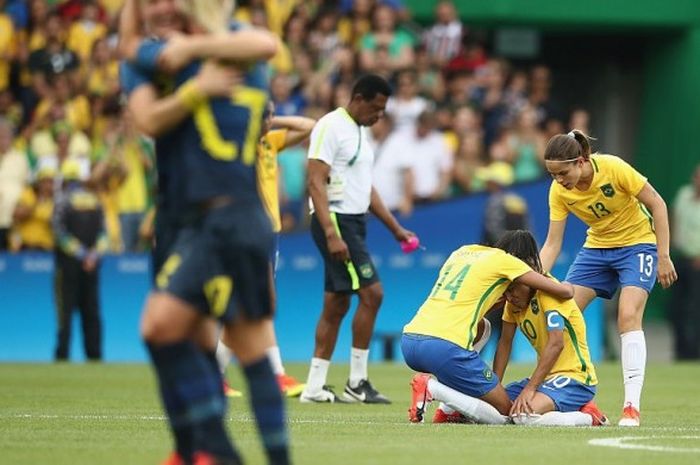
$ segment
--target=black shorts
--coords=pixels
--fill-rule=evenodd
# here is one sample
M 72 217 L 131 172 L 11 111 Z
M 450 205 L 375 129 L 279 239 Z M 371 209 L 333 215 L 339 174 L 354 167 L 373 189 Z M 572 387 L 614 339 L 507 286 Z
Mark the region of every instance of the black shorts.
M 200 311 L 224 322 L 231 321 L 238 312 L 253 320 L 272 316 L 269 275 L 269 254 L 274 240 L 269 219 L 262 206 L 233 204 L 212 209 L 203 216 L 200 222 L 184 227 L 178 232 L 177 239 L 156 278 L 156 289 L 172 294 L 194 306 Z
M 366 246 L 366 214 L 355 215 L 331 213 L 331 218 L 349 250 L 350 260 L 344 263 L 332 258 L 328 251 L 325 234 L 314 213 L 311 219 L 311 232 L 315 243 L 324 258 L 325 292 L 352 292 L 379 281 L 379 276 Z

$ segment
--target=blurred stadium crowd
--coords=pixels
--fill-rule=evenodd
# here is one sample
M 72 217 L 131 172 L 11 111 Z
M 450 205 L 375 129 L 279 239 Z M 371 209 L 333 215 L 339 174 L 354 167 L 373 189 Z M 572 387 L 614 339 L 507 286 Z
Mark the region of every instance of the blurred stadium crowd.
M 250 0 L 238 2 L 236 19 L 273 30 L 280 38 L 279 52 L 270 62 L 271 96 L 280 115 L 305 115 L 316 118 L 349 101 L 350 85 L 357 76 L 368 71 L 388 78 L 395 90 L 387 106 L 387 118 L 372 128 L 376 155 L 376 186 L 388 207 L 408 216 L 415 205 L 484 189 L 490 181 L 502 185 L 541 179 L 543 150 L 548 137 L 575 127 L 588 133 L 588 113 L 583 109 L 564 110 L 551 94 L 552 72 L 544 63 L 520 68 L 490 52 L 489 36 L 461 22 L 451 1 L 437 2 L 433 24 L 417 24 L 400 0 Z M 121 0 L 0 0 L 0 231 L 0 250 L 53 249 L 51 225 L 53 197 L 61 186 L 62 167 L 69 158 L 80 166 L 80 177 L 102 200 L 110 252 L 147 250 L 152 235 L 154 168 L 152 143 L 134 131 L 120 97 L 116 27 Z M 280 154 L 280 188 L 285 232 L 305 225 L 305 147 L 294 147 Z

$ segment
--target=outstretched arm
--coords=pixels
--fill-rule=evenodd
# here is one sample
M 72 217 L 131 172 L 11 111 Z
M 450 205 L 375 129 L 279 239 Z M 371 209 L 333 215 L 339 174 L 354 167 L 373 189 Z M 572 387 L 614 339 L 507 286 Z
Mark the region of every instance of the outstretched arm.
M 516 326 L 514 323 L 503 321 L 502 324 L 501 333 L 494 358 L 493 365 L 493 372 L 497 375 L 499 380 L 503 383 L 503 378 L 509 361 L 512 348 L 512 343 L 516 330 Z
M 563 282 L 558 282 L 534 271 L 530 271 L 513 280 L 516 282 L 524 284 L 534 289 L 539 290 L 558 298 L 564 300 L 573 298 L 574 294 L 573 286 L 569 283 Z
M 657 241 L 658 259 L 658 266 L 657 273 L 658 279 L 664 289 L 670 287 L 677 279 L 677 274 L 673 263 L 670 257 L 670 238 L 668 212 L 666 204 L 663 199 L 649 183 L 646 183 L 637 196 L 638 200 L 644 204 L 652 214 Z
M 540 252 L 540 256 L 544 272 L 550 272 L 560 253 L 566 224 L 566 220 L 562 220 L 560 221 L 550 221 L 547 237 L 543 246 Z

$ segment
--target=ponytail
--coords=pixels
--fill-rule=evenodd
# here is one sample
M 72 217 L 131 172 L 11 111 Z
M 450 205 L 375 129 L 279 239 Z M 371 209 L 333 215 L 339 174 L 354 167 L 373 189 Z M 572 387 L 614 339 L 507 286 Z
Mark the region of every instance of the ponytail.
M 554 135 L 548 142 L 545 151 L 544 158 L 548 161 L 573 161 L 579 157 L 583 157 L 587 161 L 591 153 L 591 146 L 590 142 L 591 138 L 579 130 L 573 128 L 569 133 Z

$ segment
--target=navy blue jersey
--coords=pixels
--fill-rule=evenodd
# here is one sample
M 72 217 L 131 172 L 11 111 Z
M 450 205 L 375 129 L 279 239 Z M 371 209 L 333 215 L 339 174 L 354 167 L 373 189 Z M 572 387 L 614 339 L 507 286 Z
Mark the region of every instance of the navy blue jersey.
M 171 153 L 183 158 L 183 164 L 177 168 L 185 170 L 184 193 L 187 204 L 197 204 L 215 197 L 228 196 L 243 202 L 254 201 L 259 203 L 255 170 L 256 149 L 261 130 L 263 113 L 268 99 L 268 87 L 266 66 L 263 62 L 249 66 L 244 76 L 244 83 L 235 88 L 231 97 L 210 99 L 197 106 L 178 129 L 177 145 Z M 167 43 L 151 40 L 144 41 L 140 47 L 136 64 L 148 73 L 154 73 L 159 55 Z M 202 62 L 193 62 L 174 77 L 175 88 L 197 74 Z

